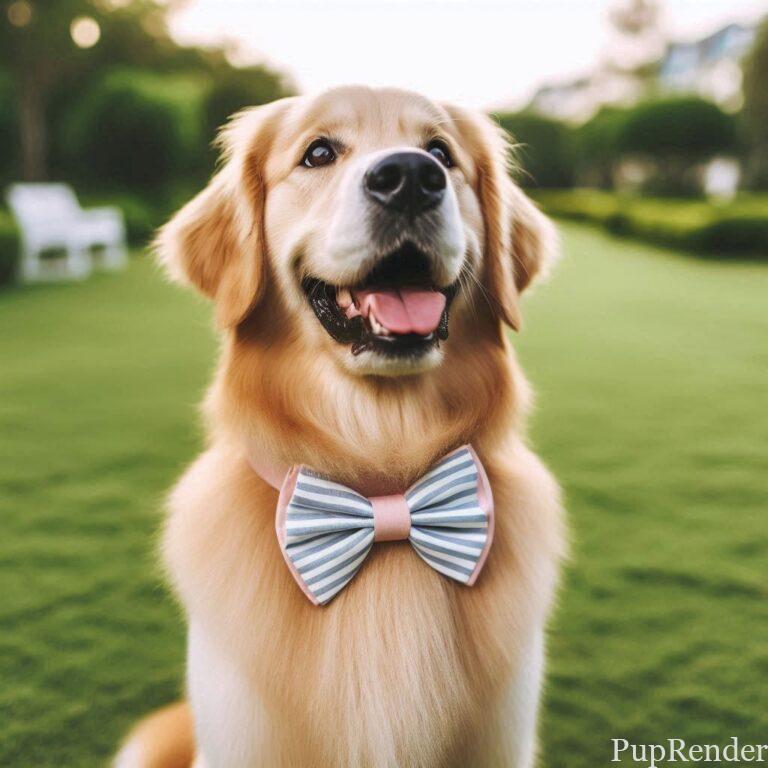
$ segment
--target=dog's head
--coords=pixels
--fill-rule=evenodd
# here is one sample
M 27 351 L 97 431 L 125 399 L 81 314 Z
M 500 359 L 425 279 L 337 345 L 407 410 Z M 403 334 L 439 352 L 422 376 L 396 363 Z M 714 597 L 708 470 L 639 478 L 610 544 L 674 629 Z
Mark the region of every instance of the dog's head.
M 239 114 L 221 134 L 225 162 L 211 183 L 162 229 L 157 242 L 160 255 L 172 274 L 190 282 L 215 301 L 218 323 L 227 329 L 254 325 L 272 338 L 300 339 L 315 355 L 330 355 L 351 375 L 396 375 L 420 373 L 440 365 L 455 329 L 466 336 L 479 327 L 499 330 L 499 319 L 518 329 L 520 321 L 519 294 L 544 267 L 555 241 L 550 223 L 511 181 L 507 170 L 508 148 L 502 133 L 489 118 L 459 108 L 437 105 L 420 96 L 402 91 L 346 87 L 316 97 L 286 99 Z

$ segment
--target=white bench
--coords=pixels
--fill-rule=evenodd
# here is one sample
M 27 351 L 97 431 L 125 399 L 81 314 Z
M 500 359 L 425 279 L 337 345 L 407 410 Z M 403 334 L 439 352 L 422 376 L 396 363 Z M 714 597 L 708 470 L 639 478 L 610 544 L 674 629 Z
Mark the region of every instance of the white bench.
M 21 279 L 27 281 L 61 278 L 82 279 L 90 275 L 94 262 L 93 248 L 102 248 L 100 263 L 106 269 L 120 269 L 127 263 L 127 251 L 125 243 L 125 228 L 121 210 L 114 208 L 99 208 L 82 210 L 72 188 L 65 184 L 41 183 L 19 183 L 11 186 L 7 192 L 7 201 L 19 227 L 21 239 Z M 43 253 L 63 250 L 63 259 L 43 258 Z

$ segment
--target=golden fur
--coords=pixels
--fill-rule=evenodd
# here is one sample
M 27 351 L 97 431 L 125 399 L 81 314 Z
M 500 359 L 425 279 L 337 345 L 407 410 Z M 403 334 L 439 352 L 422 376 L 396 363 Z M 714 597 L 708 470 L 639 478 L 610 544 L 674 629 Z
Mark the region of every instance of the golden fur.
M 163 542 L 163 556 L 172 583 L 192 624 L 199 627 L 260 705 L 253 724 L 257 765 L 272 768 L 349 767 L 528 766 L 530 758 L 512 736 L 537 698 L 517 701 L 513 682 L 525 671 L 532 636 L 544 626 L 552 601 L 564 544 L 558 488 L 520 436 L 529 393 L 500 321 L 520 325 L 519 293 L 545 266 L 554 242 L 550 225 L 509 179 L 502 135 L 488 119 L 400 91 L 345 88 L 311 99 L 288 99 L 244 113 L 223 133 L 225 164 L 208 186 L 161 231 L 157 250 L 171 272 L 213 298 L 223 337 L 218 373 L 206 400 L 209 445 L 173 490 Z M 359 375 L 344 368 L 337 345 L 326 336 L 296 290 L 294 269 L 302 269 L 289 245 L 300 240 L 302 258 L 319 260 L 325 220 L 338 194 L 330 173 L 319 186 L 291 175 L 300 143 L 333 122 L 359 145 L 374 148 L 421 143 L 420 124 L 438 126 L 453 142 L 459 165 L 452 177 L 466 227 L 481 245 L 452 313 L 451 332 L 438 368 L 406 376 Z M 246 457 L 255 450 L 283 463 L 304 462 L 372 495 L 401 491 L 443 453 L 471 441 L 487 469 L 496 502 L 496 538 L 485 568 L 473 589 L 458 585 L 427 568 L 405 542 L 376 545 L 354 581 L 326 607 L 311 606 L 285 567 L 274 532 L 275 491 L 253 472 Z M 121 754 L 149 755 L 163 728 L 137 730 Z M 172 760 L 144 758 L 116 765 L 173 766 Z M 167 740 L 182 732 L 179 750 L 189 750 L 181 729 L 169 724 Z M 197 729 L 207 725 L 195 710 Z

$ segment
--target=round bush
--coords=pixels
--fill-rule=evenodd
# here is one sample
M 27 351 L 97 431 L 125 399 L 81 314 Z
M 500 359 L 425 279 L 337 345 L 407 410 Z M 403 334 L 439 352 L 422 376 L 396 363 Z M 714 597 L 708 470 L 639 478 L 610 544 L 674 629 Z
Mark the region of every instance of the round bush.
M 564 123 L 528 112 L 500 114 L 498 119 L 502 127 L 510 133 L 514 145 L 517 145 L 514 154 L 516 163 L 522 167 L 523 172 L 518 179 L 522 185 L 544 188 L 559 188 L 572 186 L 574 178 L 574 158 L 572 129 Z
M 612 188 L 614 167 L 620 159 L 618 139 L 627 117 L 627 109 L 607 106 L 601 108 L 595 115 L 576 129 L 574 138 L 577 160 L 576 170 L 579 184 L 607 189 Z
M 205 85 L 196 79 L 156 75 L 134 70 L 111 71 L 85 94 L 70 112 L 63 132 L 65 149 L 73 175 L 101 187 L 143 191 L 157 191 L 183 177 L 205 173 L 207 166 L 201 130 L 201 108 Z
M 716 155 L 734 152 L 737 148 L 737 125 L 735 116 L 726 113 L 713 103 L 697 97 L 683 97 L 642 103 L 628 111 L 617 135 L 617 148 L 620 153 L 645 155 L 655 158 L 677 158 L 692 163 L 704 161 Z

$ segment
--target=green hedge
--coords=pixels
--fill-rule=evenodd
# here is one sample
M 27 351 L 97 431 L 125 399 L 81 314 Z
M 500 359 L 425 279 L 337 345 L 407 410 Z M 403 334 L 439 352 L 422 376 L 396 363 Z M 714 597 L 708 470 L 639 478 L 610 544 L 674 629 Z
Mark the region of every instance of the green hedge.
M 573 185 L 575 163 L 572 128 L 565 123 L 529 112 L 496 114 L 499 124 L 510 134 L 514 147 L 514 164 L 522 169 L 518 179 L 520 184 L 527 187 L 554 188 L 567 187 Z
M 10 214 L 4 211 L 0 211 L 0 286 L 12 282 L 15 277 L 18 266 L 19 252 L 19 239 L 17 229 L 13 220 Z
M 731 202 L 720 205 L 703 200 L 684 200 L 622 196 L 591 189 L 557 191 L 539 191 L 534 195 L 549 215 L 597 224 L 613 234 L 636 238 L 657 244 L 696 252 L 703 255 L 725 258 L 734 257 L 748 257 L 768 260 L 768 196 L 744 195 Z
M 203 116 L 202 112 L 206 83 L 203 79 L 187 76 L 161 76 L 141 70 L 112 70 L 91 88 L 86 90 L 68 112 L 61 131 L 62 152 L 66 159 L 67 177 L 78 180 L 95 190 L 127 190 L 153 196 L 166 191 L 180 178 L 202 177 L 209 171 L 206 157 L 208 140 L 202 133 Z
M 0 183 L 4 183 L 13 178 L 17 171 L 18 161 L 18 153 L 15 149 L 18 143 L 17 114 L 17 100 L 10 77 L 7 72 L 0 70 Z
M 130 245 L 136 247 L 145 247 L 153 237 L 156 230 L 172 213 L 173 206 L 167 203 L 160 204 L 151 202 L 139 196 L 125 193 L 105 196 L 83 195 L 80 199 L 81 205 L 86 208 L 104 206 L 113 206 L 118 208 L 122 211 L 125 222 L 127 239 Z

